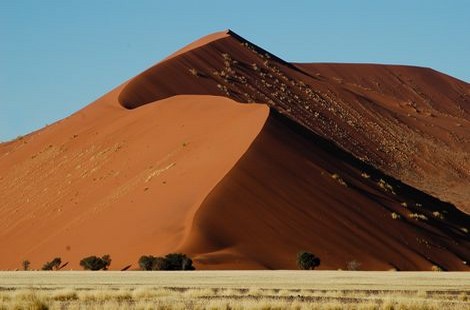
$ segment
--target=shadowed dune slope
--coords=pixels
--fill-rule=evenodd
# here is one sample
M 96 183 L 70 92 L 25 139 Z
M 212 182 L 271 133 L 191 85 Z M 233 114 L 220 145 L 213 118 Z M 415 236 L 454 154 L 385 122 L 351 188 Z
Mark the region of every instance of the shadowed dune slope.
M 231 268 L 235 269 L 254 268 L 295 269 L 295 255 L 300 250 L 309 250 L 319 256 L 323 262 L 320 268 L 329 269 L 347 268 L 349 262 L 357 262 L 360 269 L 373 270 L 431 270 L 433 265 L 449 270 L 470 270 L 465 263 L 470 257 L 470 240 L 462 228 L 470 226 L 470 219 L 453 206 L 442 202 L 386 176 L 367 165 L 363 164 L 325 140 L 308 132 L 283 116 L 273 112 L 258 137 L 236 165 L 208 196 L 196 213 L 191 233 L 182 250 L 193 253 L 199 266 L 206 268 Z
M 229 30 L 211 35 L 198 41 L 132 79 L 119 96 L 121 104 L 130 109 L 176 94 L 209 94 L 226 96 L 240 102 L 263 102 L 321 136 L 331 140 L 347 151 L 398 179 L 451 203 L 466 211 L 470 212 L 470 84 L 429 69 L 405 66 L 346 64 L 290 64 L 247 41 Z

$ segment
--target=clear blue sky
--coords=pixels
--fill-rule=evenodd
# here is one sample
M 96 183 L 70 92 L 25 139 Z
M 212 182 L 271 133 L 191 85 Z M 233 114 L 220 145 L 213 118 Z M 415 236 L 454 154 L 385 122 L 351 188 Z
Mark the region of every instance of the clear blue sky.
M 41 1 L 3 0 L 0 4 L 0 141 L 4 141 L 42 127 L 66 116 L 86 105 L 129 78 L 152 65 L 177 49 L 206 34 L 229 28 L 246 38 L 288 61 L 307 62 L 359 62 L 405 64 L 430 67 L 466 81 L 470 81 L 470 1 L 285 1 L 162 1 L 99 1 Z

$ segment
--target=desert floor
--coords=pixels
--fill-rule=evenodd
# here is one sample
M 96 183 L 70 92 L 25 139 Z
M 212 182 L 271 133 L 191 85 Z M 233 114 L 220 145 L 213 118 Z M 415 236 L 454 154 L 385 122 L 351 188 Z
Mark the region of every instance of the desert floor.
M 470 273 L 458 272 L 372 272 L 350 271 L 239 271 L 145 272 L 134 271 L 124 272 L 79 272 L 71 271 L 49 272 L 28 271 L 24 272 L 0 272 L 0 309 L 104 309 L 247 309 L 470 309 Z

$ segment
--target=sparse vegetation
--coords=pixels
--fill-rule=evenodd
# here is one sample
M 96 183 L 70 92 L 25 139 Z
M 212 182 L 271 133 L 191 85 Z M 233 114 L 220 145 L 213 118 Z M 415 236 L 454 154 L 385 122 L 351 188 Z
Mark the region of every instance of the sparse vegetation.
M 359 262 L 355 260 L 352 260 L 347 263 L 346 268 L 349 271 L 358 271 L 361 265 L 361 263 L 359 263 Z
M 437 218 L 443 220 L 444 218 L 444 217 L 443 213 L 439 212 L 440 211 L 436 211 L 432 212 L 432 213 L 435 218 Z
M 386 182 L 385 180 L 381 179 L 377 182 L 377 183 L 379 187 L 383 189 L 384 191 L 388 191 L 394 194 L 395 194 L 393 186 Z
M 434 264 L 431 268 L 432 271 L 437 272 L 443 271 L 443 269 L 439 266 L 435 265 Z
M 155 257 L 151 255 L 147 256 L 140 256 L 138 263 L 141 270 L 191 270 L 195 270 L 195 268 L 192 264 L 192 260 L 184 254 L 180 253 L 171 253 L 163 257 Z
M 53 261 L 47 262 L 43 265 L 41 269 L 45 271 L 56 270 L 57 270 L 60 268 L 61 262 L 62 262 L 60 257 L 57 257 L 52 260 Z
M 400 219 L 401 216 L 397 213 L 396 212 L 392 212 L 391 215 L 392 219 L 396 220 Z
M 30 266 L 30 261 L 28 260 L 24 260 L 22 263 L 22 267 L 24 271 L 28 271 Z
M 111 263 L 111 259 L 109 255 L 105 255 L 101 257 L 102 258 L 95 256 L 91 256 L 84 258 L 80 261 L 80 266 L 81 266 L 86 270 L 90 270 L 94 271 L 101 270 L 107 270 L 109 267 Z
M 148 256 L 141 256 L 138 261 L 138 264 L 141 270 L 149 271 L 150 270 L 154 270 L 154 262 L 156 258 L 155 256 L 150 255 Z
M 320 265 L 320 258 L 317 257 L 312 253 L 304 251 L 300 251 L 297 255 L 297 265 L 299 269 L 304 270 L 313 270 Z
M 189 71 L 192 75 L 197 76 L 195 77 L 199 76 L 199 75 L 198 71 L 194 68 L 190 68 Z
M 334 173 L 336 174 L 333 174 L 330 176 L 340 184 L 347 187 L 347 184 L 338 174 Z
M 184 254 L 180 253 L 170 253 L 172 254 L 167 254 L 164 258 L 168 264 L 167 268 L 169 268 L 166 270 L 193 270 L 195 269 L 193 265 L 192 264 L 192 260 Z
M 409 217 L 416 220 L 423 220 L 425 221 L 429 219 L 423 214 L 417 213 L 411 213 L 410 212 Z
M 26 275 L 8 272 L 0 273 L 0 286 L 5 289 L 0 290 L 0 309 L 200 309 L 392 309 L 468 309 L 470 292 L 467 284 L 470 276 L 466 273 L 442 273 L 424 272 L 411 274 L 395 272 L 317 272 L 313 278 L 310 272 L 294 271 L 218 271 L 190 273 L 172 272 L 162 273 L 155 277 L 145 272 L 128 272 L 124 273 L 111 271 L 90 276 L 83 272 L 45 273 L 30 272 Z M 31 287 L 31 283 L 39 283 L 38 279 L 43 284 Z M 105 287 L 101 283 L 110 283 Z

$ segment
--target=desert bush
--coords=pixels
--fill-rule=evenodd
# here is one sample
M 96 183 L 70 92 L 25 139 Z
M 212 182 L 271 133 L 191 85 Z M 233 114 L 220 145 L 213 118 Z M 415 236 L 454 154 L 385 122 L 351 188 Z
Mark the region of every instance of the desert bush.
M 306 270 L 312 270 L 319 266 L 320 264 L 320 259 L 317 257 L 312 253 L 304 251 L 300 251 L 297 255 L 297 264 L 299 269 Z
M 332 174 L 331 177 L 335 180 L 342 185 L 347 187 L 347 184 L 338 174 L 334 173 L 336 174 Z
M 146 257 L 145 255 L 140 257 L 138 263 L 141 270 L 148 270 L 146 271 L 155 270 L 170 270 L 168 261 L 163 257 L 155 257 L 151 255 L 147 256 Z
M 409 214 L 409 217 L 416 220 L 424 220 L 424 221 L 428 220 L 428 219 L 425 215 L 417 213 L 413 213 Z
M 153 268 L 156 257 L 155 257 L 151 255 L 147 256 L 144 255 L 140 257 L 138 261 L 138 264 L 141 270 L 153 270 Z
M 165 257 L 156 257 L 154 262 L 154 266 L 152 270 L 170 270 L 169 268 L 169 264 Z
M 440 211 L 436 211 L 432 212 L 432 213 L 435 218 L 437 218 L 443 220 L 444 218 L 444 217 L 443 213 L 439 212 Z
M 169 268 L 165 270 L 192 270 L 196 269 L 192 265 L 192 260 L 184 254 L 180 253 L 170 253 L 165 256 L 165 259 L 168 264 L 167 268 Z
M 359 269 L 361 265 L 362 264 L 355 260 L 352 260 L 347 263 L 346 269 L 350 271 L 355 271 L 359 270 Z
M 59 257 L 57 257 L 52 260 L 53 261 L 47 262 L 42 266 L 42 270 L 58 270 L 61 264 L 61 258 Z
M 180 253 L 171 253 L 163 257 L 155 257 L 151 255 L 147 256 L 140 256 L 138 263 L 141 270 L 193 270 L 195 269 L 192 264 L 192 260 L 184 254 Z
M 107 270 L 109 267 L 111 263 L 111 259 L 109 255 L 105 255 L 101 257 L 102 258 L 95 256 L 91 256 L 84 258 L 80 261 L 80 266 L 81 266 L 86 270 L 94 270 L 92 271 L 101 270 Z
M 433 265 L 431 268 L 431 271 L 438 272 L 444 271 L 443 270 L 443 268 L 437 265 Z
M 22 263 L 23 270 L 25 271 L 29 270 L 30 265 L 30 261 L 28 260 L 24 260 Z
M 199 75 L 198 71 L 194 68 L 190 68 L 189 71 L 192 75 L 197 76 Z

